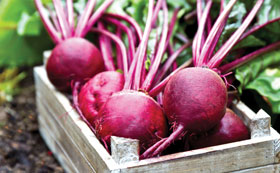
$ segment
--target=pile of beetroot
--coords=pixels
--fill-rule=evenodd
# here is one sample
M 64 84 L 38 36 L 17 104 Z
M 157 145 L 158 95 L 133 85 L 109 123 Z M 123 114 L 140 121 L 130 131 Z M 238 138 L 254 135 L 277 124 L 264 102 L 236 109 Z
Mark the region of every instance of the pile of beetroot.
M 179 9 L 175 10 L 170 20 L 168 16 L 168 8 L 166 0 L 149 0 L 146 25 L 143 31 L 134 19 L 126 15 L 113 14 L 104 12 L 114 0 L 107 0 L 93 13 L 96 0 L 88 0 L 84 12 L 79 16 L 74 15 L 73 0 L 66 0 L 64 7 L 60 0 L 53 0 L 54 12 L 50 11 L 50 17 L 44 13 L 45 8 L 40 0 L 34 0 L 46 29 L 56 45 L 47 63 L 46 69 L 49 79 L 58 90 L 67 92 L 72 91 L 74 106 L 80 115 L 104 145 L 110 153 L 110 137 L 115 136 L 139 139 L 141 159 L 157 156 L 161 155 L 168 147 L 178 140 L 184 143 L 182 150 L 189 150 L 243 140 L 251 138 L 248 129 L 236 114 L 228 108 L 228 89 L 230 85 L 227 81 L 227 73 L 237 67 L 262 54 L 280 47 L 280 42 L 274 43 L 249 54 L 239 57 L 227 64 L 222 63 L 235 45 L 254 32 L 275 21 L 270 21 L 262 25 L 247 29 L 260 8 L 264 0 L 258 0 L 252 10 L 247 15 L 242 24 L 220 48 L 215 48 L 227 22 L 230 12 L 237 0 L 230 0 L 227 5 L 221 0 L 221 7 L 220 14 L 213 23 L 210 14 L 212 0 L 197 0 L 197 13 L 198 29 L 192 42 L 185 42 L 178 50 L 174 51 L 174 47 L 171 43 L 174 27 Z M 192 45 L 193 61 L 188 61 L 180 66 L 176 63 L 176 59 L 182 51 Z M 159 29 L 158 38 L 151 54 L 147 52 L 150 35 L 153 29 Z M 84 38 L 88 33 L 93 34 L 96 38 L 94 44 Z M 160 11 L 163 18 L 162 24 L 158 23 Z M 148 60 L 150 65 L 146 66 Z

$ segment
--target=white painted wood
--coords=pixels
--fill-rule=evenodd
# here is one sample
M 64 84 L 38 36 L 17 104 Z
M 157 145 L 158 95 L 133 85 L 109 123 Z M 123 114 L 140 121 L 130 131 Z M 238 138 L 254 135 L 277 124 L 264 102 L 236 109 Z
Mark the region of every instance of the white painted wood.
M 228 172 L 253 168 L 256 169 L 260 167 L 270 166 L 279 163 L 280 139 L 280 135 L 270 127 L 270 118 L 265 112 L 261 111 L 256 114 L 241 102 L 237 103 L 232 109 L 244 120 L 245 124 L 249 126 L 251 133 L 251 139 L 232 143 L 172 154 L 156 158 L 141 160 L 138 162 L 131 162 L 124 164 L 118 164 L 108 153 L 84 122 L 80 119 L 78 114 L 74 111 L 67 97 L 61 93 L 56 91 L 47 78 L 46 73 L 43 67 L 37 67 L 34 71 L 36 85 L 37 97 L 40 101 L 38 103 L 38 107 L 42 106 L 45 110 L 44 117 L 45 123 L 41 128 L 45 129 L 48 127 L 51 129 L 49 133 L 57 134 L 64 130 L 63 138 L 59 140 L 59 136 L 54 136 L 54 141 L 67 141 L 72 141 L 74 150 L 81 152 L 75 156 L 70 156 L 86 160 L 93 167 L 96 172 L 215 172 Z M 43 109 L 38 109 L 41 115 Z M 53 119 L 48 121 L 49 116 Z M 258 121 L 264 121 L 262 124 Z M 70 146 L 67 150 L 71 150 Z
M 45 66 L 50 56 L 52 51 L 50 50 L 46 51 L 44 51 L 43 54 L 43 63 Z
M 111 136 L 111 148 L 112 158 L 119 164 L 124 164 L 132 162 L 138 162 L 139 160 L 139 149 L 140 151 L 139 144 L 139 140 L 133 139 L 123 138 L 121 137 Z
M 243 121 L 247 127 L 249 127 L 252 139 L 255 138 L 267 136 L 270 136 L 271 119 L 269 115 L 262 110 L 261 110 L 256 114 L 243 103 L 240 100 L 239 102 L 235 102 L 232 108 L 235 113 L 240 116 Z
M 247 169 L 238 171 L 234 171 L 233 173 L 279 173 L 280 171 L 280 164 L 276 164 L 274 165 L 270 165 L 259 167 Z

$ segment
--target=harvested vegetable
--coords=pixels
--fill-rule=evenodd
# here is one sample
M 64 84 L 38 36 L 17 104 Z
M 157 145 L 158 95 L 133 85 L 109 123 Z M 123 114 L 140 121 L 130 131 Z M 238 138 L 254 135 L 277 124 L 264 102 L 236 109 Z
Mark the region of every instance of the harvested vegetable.
M 232 142 L 235 142 L 248 139 L 250 138 L 250 134 L 248 129 L 243 122 L 232 110 L 228 109 L 227 109 L 225 114 L 221 121 L 212 129 L 204 134 L 196 135 L 191 136 L 189 141 L 192 149 L 196 149 L 206 147 L 224 144 Z
M 71 81 L 83 83 L 96 74 L 104 70 L 104 63 L 100 52 L 96 46 L 83 38 L 114 0 L 107 0 L 101 5 L 95 13 L 91 14 L 96 4 L 96 0 L 89 0 L 84 11 L 78 18 L 77 24 L 75 27 L 75 21 L 73 5 L 73 0 L 67 0 L 66 3 L 67 10 L 64 10 L 61 0 L 53 0 L 53 4 L 55 9 L 56 14 L 52 15 L 52 19 L 45 13 L 45 9 L 41 1 L 42 0 L 34 0 L 38 11 L 45 27 L 53 41 L 57 46 L 54 48 L 46 66 L 48 76 L 50 80 L 56 88 L 62 91 L 69 91 L 71 87 Z

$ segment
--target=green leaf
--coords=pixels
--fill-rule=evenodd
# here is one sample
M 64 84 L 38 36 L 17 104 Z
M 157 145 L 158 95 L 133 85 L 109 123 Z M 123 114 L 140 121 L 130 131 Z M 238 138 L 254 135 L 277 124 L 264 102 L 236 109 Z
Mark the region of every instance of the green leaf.
M 259 74 L 260 75 L 245 88 L 249 89 L 253 89 L 260 93 L 261 95 L 266 97 L 268 99 L 274 113 L 280 113 L 280 68 L 267 68 L 266 70 Z
M 35 12 L 31 17 L 28 13 L 24 12 L 23 12 L 21 16 L 21 18 L 19 22 L 18 23 L 17 31 L 18 35 L 23 36 L 23 35 L 36 36 L 40 34 L 41 33 L 41 29 L 42 25 L 40 19 L 40 18 L 37 12 Z
M 262 40 L 261 40 L 258 38 L 252 35 L 250 35 L 247 37 L 235 46 L 233 49 L 235 49 L 247 47 L 253 47 L 264 46 L 267 44 Z
M 50 49 L 51 45 L 51 42 L 46 32 L 42 32 L 42 23 L 40 19 L 37 15 L 33 0 L 2 0 L 0 3 L 0 25 L 1 23 L 0 32 L 0 67 L 7 66 L 13 67 L 16 66 L 28 66 L 40 63 L 42 60 L 42 52 L 47 49 Z
M 260 93 L 262 95 L 268 97 L 272 104 L 277 104 L 275 103 L 280 104 L 279 99 L 273 96 L 273 95 L 277 96 L 278 92 L 280 92 L 278 88 L 279 87 L 277 82 L 279 77 L 279 67 L 278 69 L 274 68 L 272 69 L 267 67 L 272 67 L 272 66 L 280 63 L 280 50 L 278 50 L 268 53 L 267 53 L 248 63 L 242 66 L 237 69 L 235 75 L 236 79 L 240 82 L 240 86 L 238 88 L 240 93 L 241 93 L 243 89 L 253 89 Z M 277 106 L 273 108 L 274 113 L 280 113 L 279 105 L 277 105 Z M 270 93 L 272 94 L 267 94 Z M 278 107 L 277 109 L 275 108 Z
M 260 10 L 257 15 L 257 24 L 262 24 L 268 21 L 269 20 L 276 19 L 274 18 L 280 17 L 280 1 L 278 0 L 265 0 Z M 275 23 L 269 25 L 265 27 L 265 29 L 260 31 L 255 34 L 256 35 L 262 39 L 265 40 L 270 43 L 280 40 L 280 24 L 279 22 L 275 22 Z

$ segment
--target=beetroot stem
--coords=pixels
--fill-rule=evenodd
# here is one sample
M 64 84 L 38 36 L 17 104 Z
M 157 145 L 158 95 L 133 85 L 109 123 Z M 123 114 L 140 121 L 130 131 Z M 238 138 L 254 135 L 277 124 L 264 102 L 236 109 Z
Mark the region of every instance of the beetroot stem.
M 87 23 L 87 24 L 84 29 L 83 27 L 81 33 L 79 35 L 82 37 L 84 37 L 91 28 L 95 23 L 103 14 L 106 10 L 113 2 L 115 0 L 106 0 L 95 12 L 90 18 Z
M 73 4 L 73 0 L 67 0 L 66 3 L 67 9 L 67 13 L 69 26 L 70 28 L 71 36 L 73 36 L 75 28 L 74 17 Z
M 157 80 L 155 81 L 160 81 L 164 75 L 165 75 L 168 70 L 172 65 L 175 61 L 178 56 L 187 48 L 192 45 L 190 44 L 192 43 L 186 43 L 173 53 L 167 60 L 163 66 L 158 72 Z
M 149 95 L 152 97 L 154 97 L 162 91 L 171 77 L 177 73 L 179 71 L 189 66 L 190 64 L 191 66 L 192 60 L 193 59 L 190 59 L 187 61 L 171 73 L 163 80 L 149 91 Z
M 82 33 L 84 28 L 85 28 L 87 24 L 91 14 L 92 14 L 92 10 L 93 11 L 96 4 L 96 0 L 88 0 L 88 1 L 84 10 L 79 19 L 75 33 L 76 38 L 77 37 L 81 36 Z
M 207 38 L 201 51 L 199 59 L 203 59 L 202 60 L 201 62 L 205 62 L 207 59 L 209 54 L 209 50 L 212 50 L 212 46 L 213 47 L 217 46 L 214 44 L 212 44 L 216 42 L 216 41 L 220 36 L 225 25 L 225 21 L 226 21 L 230 12 L 237 0 L 231 0 L 221 14 L 217 19 L 212 28 Z M 195 61 L 194 64 L 196 64 Z M 201 67 L 201 64 L 200 65 Z
M 71 36 L 70 31 L 69 25 L 66 18 L 62 4 L 60 0 L 53 0 L 53 4 L 57 15 L 60 26 L 62 33 L 63 38 L 65 39 L 70 37 Z
M 133 82 L 134 84 L 133 89 L 134 87 L 137 91 L 139 89 L 140 85 L 141 76 L 142 72 L 142 68 L 144 61 L 145 56 L 148 42 L 150 31 L 151 33 L 152 25 L 153 10 L 154 4 L 154 0 L 149 0 L 148 16 L 147 19 L 146 24 L 142 41 L 140 43 L 139 48 L 138 46 L 139 51 L 136 58 L 137 60 L 135 73 L 134 82 Z
M 104 13 L 104 17 L 106 16 L 119 19 L 123 20 L 130 24 L 135 30 L 139 39 L 139 41 L 141 41 L 143 36 L 143 32 L 142 32 L 141 28 L 135 20 L 136 19 L 134 19 L 127 15 L 122 15 L 110 13 L 106 13 L 105 15 Z
M 213 68 L 218 67 L 221 63 L 223 59 L 224 59 L 231 49 L 239 39 L 243 33 L 249 25 L 253 19 L 260 8 L 264 0 L 258 0 L 253 8 L 242 24 L 227 41 L 216 53 L 212 58 L 207 64 L 207 65 L 209 68 Z
M 154 145 L 146 150 L 140 157 L 140 159 L 144 159 L 149 157 L 149 154 L 151 154 L 165 141 L 166 141 L 167 138 L 164 138 L 159 141 Z
M 119 46 L 116 46 L 116 54 L 117 64 L 119 69 L 123 70 L 123 60 L 122 57 L 123 59 L 122 55 L 121 50 Z M 116 36 L 117 35 L 119 39 L 121 39 L 121 35 L 122 33 L 120 27 L 118 27 L 116 32 Z
M 265 53 L 267 53 L 280 47 L 280 42 L 276 42 L 276 43 L 271 44 L 267 46 L 257 50 L 247 55 L 233 61 L 227 64 L 220 67 L 219 69 L 222 73 L 226 73 L 233 70 L 234 69 L 240 66 L 257 57 Z
M 136 45 L 133 38 L 133 34 L 130 28 L 125 25 L 119 21 L 111 17 L 104 17 L 105 21 L 112 23 L 121 29 L 125 32 L 128 38 L 129 46 L 128 45 L 129 49 L 129 53 L 130 57 L 129 56 L 130 63 L 131 63 L 135 53 L 135 49 L 136 49 L 135 47 Z
M 42 3 L 41 0 L 34 0 L 37 10 L 38 11 L 44 25 L 48 33 L 55 44 L 57 44 L 62 41 L 62 40 L 50 20 L 46 14 L 46 13 L 43 12 L 44 8 Z
M 54 12 L 49 8 L 51 7 L 47 7 L 48 11 L 50 14 L 50 16 L 56 30 L 57 31 L 61 33 L 62 32 L 60 26 L 56 15 L 55 12 Z
M 165 51 L 170 43 L 170 40 L 173 33 L 174 27 L 176 23 L 178 13 L 180 9 L 181 8 L 176 8 L 173 13 L 169 26 L 168 33 L 165 46 Z
M 164 20 L 163 29 L 160 40 L 159 45 L 156 56 L 155 57 L 154 63 L 151 66 L 147 76 L 142 86 L 142 89 L 145 89 L 143 90 L 148 91 L 151 86 L 151 85 L 153 81 L 159 66 L 162 58 L 164 54 L 166 42 L 168 31 L 168 11 L 166 2 L 164 1 L 162 5 L 163 6 Z
M 212 4 L 212 0 L 208 1 L 204 11 L 199 22 L 199 25 L 196 37 L 194 38 L 197 39 L 196 42 L 195 57 L 197 57 L 197 62 L 195 62 L 199 67 L 202 63 L 203 59 L 198 57 L 200 57 L 201 50 L 204 44 L 204 42 L 203 42 L 205 38 L 204 39 L 205 32 L 205 28 L 207 21 L 208 15 L 209 15 Z
M 161 6 L 162 6 L 162 4 L 163 0 L 158 0 L 156 4 L 155 9 L 153 11 L 154 15 L 153 13 L 152 24 L 152 26 L 154 26 L 157 20 L 159 11 Z
M 96 28 L 92 28 L 91 31 L 93 32 L 97 32 L 107 36 L 108 37 L 114 41 L 117 45 L 118 46 L 119 46 L 122 53 L 123 61 L 124 75 L 126 81 L 127 79 L 128 70 L 127 55 L 126 48 L 124 44 L 121 39 L 117 38 L 119 37 L 115 35 L 110 32 L 107 31 L 102 29 Z
M 110 44 L 110 40 L 105 36 L 104 35 L 100 35 L 99 38 L 100 47 L 103 59 L 104 59 L 104 65 L 105 63 L 106 70 L 110 71 L 114 71 L 116 70 L 115 68 L 113 59 L 112 54 L 112 49 Z M 106 30 L 104 25 L 100 22 L 98 22 L 98 28 L 104 30 Z
M 179 124 L 175 131 L 165 140 L 163 141 L 165 142 L 160 141 L 154 144 L 158 146 L 156 150 L 151 154 L 150 153 L 144 154 L 147 155 L 149 157 L 159 156 L 162 152 L 163 151 L 173 143 L 173 141 L 174 141 L 180 138 L 184 133 L 185 128 L 184 127 L 183 125 Z M 161 143 L 159 146 L 158 143 Z
M 240 38 L 236 44 L 238 43 L 253 33 L 259 30 L 272 23 L 276 22 L 280 20 L 280 17 L 273 19 L 268 21 L 263 24 L 252 27 L 249 31 L 245 32 Z

